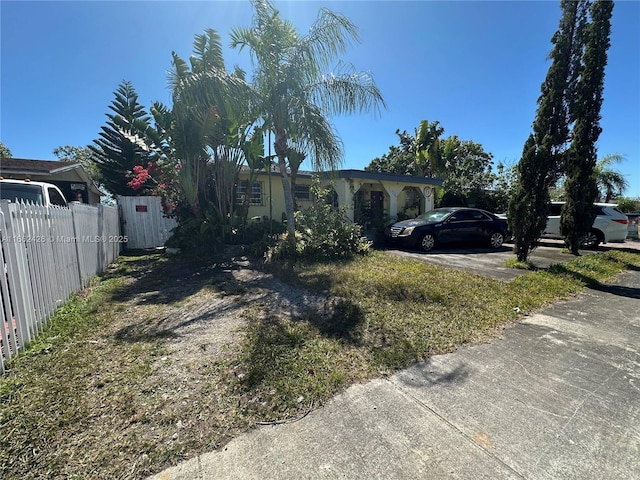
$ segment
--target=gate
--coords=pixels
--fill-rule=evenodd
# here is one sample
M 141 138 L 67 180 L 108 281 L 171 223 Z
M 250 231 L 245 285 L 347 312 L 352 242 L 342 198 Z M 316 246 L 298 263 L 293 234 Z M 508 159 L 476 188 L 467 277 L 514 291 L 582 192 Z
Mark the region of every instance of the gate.
M 117 202 L 119 206 L 122 224 L 123 235 L 127 238 L 127 249 L 141 249 L 162 247 L 171 235 L 171 230 L 177 226 L 177 222 L 172 218 L 165 217 L 162 209 L 160 196 L 117 196 Z

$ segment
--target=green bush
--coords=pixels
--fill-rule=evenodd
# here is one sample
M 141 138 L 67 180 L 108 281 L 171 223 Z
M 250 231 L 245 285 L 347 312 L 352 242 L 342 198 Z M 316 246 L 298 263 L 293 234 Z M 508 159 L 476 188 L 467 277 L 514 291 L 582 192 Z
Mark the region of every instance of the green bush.
M 611 201 L 617 203 L 620 210 L 625 213 L 629 213 L 640 210 L 640 197 L 634 199 L 630 198 L 620 197 Z
M 294 240 L 285 234 L 280 236 L 277 244 L 268 250 L 266 257 L 268 262 L 280 258 L 336 258 L 345 257 L 356 254 L 365 254 L 370 251 L 372 243 L 362 236 L 362 227 L 351 222 L 346 216 L 344 208 L 336 208 L 320 200 L 327 197 L 327 192 L 319 186 L 319 182 L 315 181 L 312 185 L 312 191 L 316 200 L 311 206 L 303 211 L 296 212 L 296 230 Z
M 271 237 L 278 236 L 286 231 L 285 225 L 277 221 L 259 217 L 245 225 L 239 226 L 234 232 L 232 239 L 232 244 L 243 244 L 248 245 L 263 241 L 267 237 Z
M 224 244 L 224 228 L 216 212 L 212 210 L 206 212 L 204 217 L 192 217 L 184 220 L 172 231 L 172 235 L 167 241 L 165 245 L 171 248 L 179 248 L 182 254 L 204 256 L 213 254 L 219 252 L 222 248 Z
M 261 221 L 255 221 L 243 226 L 239 227 L 235 233 L 233 239 L 233 243 L 247 245 L 247 253 L 252 256 L 257 257 L 263 257 L 267 251 L 278 243 L 280 237 L 286 230 L 285 226 L 281 223 L 274 220 L 265 219 Z

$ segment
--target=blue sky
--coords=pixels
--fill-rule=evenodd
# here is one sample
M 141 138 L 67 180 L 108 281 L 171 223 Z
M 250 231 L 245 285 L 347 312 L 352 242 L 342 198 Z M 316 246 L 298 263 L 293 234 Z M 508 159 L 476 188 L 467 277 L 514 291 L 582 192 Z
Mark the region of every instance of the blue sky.
M 396 128 L 413 133 L 421 120 L 440 121 L 447 134 L 478 142 L 498 160 L 510 165 L 518 161 L 534 117 L 541 84 L 549 67 L 550 38 L 557 29 L 560 14 L 559 1 L 444 2 L 410 1 L 299 1 L 274 3 L 284 17 L 294 22 L 301 33 L 306 33 L 321 6 L 346 15 L 359 29 L 360 43 L 353 45 L 342 59 L 373 75 L 389 107 L 377 117 L 363 114 L 332 119 L 345 147 L 344 168 L 361 169 L 397 143 Z M 2 0 L 0 4 L 1 40 L 0 75 L 0 140 L 19 158 L 54 159 L 53 149 L 62 145 L 85 146 L 97 138 L 115 91 L 122 80 L 131 80 L 145 108 L 157 99 L 170 105 L 167 77 L 173 49 L 183 58 L 190 56 L 193 36 L 210 27 L 218 30 L 227 47 L 231 26 L 250 26 L 252 11 L 248 1 L 220 1 L 182 2 L 160 1 L 131 2 L 55 1 L 39 2 Z M 603 131 L 598 144 L 598 154 L 621 153 L 627 159 L 615 168 L 625 174 L 630 184 L 627 196 L 640 196 L 640 1 L 617 1 L 614 8 L 601 123 Z M 248 53 L 226 48 L 225 59 L 229 69 L 236 64 L 251 72 Z

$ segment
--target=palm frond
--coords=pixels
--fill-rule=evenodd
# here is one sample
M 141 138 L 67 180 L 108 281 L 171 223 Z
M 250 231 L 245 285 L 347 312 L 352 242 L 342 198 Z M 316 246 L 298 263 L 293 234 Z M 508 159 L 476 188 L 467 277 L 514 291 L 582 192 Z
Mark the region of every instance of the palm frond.
M 205 33 L 195 35 L 193 45 L 193 54 L 190 58 L 192 72 L 198 73 L 206 70 L 212 68 L 224 70 L 225 67 L 224 62 L 221 42 L 221 38 L 215 29 L 206 29 Z
M 332 74 L 321 77 L 319 81 L 309 86 L 309 95 L 314 104 L 321 105 L 328 114 L 338 114 L 370 112 L 379 116 L 381 107 L 386 109 L 386 104 L 379 90 L 370 74 L 363 72 L 353 72 L 347 73 Z
M 615 153 L 611 154 L 608 154 L 597 160 L 597 167 L 601 169 L 605 169 L 605 168 L 617 163 L 621 163 L 624 160 L 625 156 L 619 153 Z
M 302 152 L 309 152 L 312 165 L 315 170 L 337 170 L 343 162 L 343 143 L 332 125 L 323 114 L 320 108 L 315 105 L 302 101 L 295 102 L 291 101 L 289 113 L 291 122 L 289 147 Z
M 608 201 L 616 196 L 622 195 L 625 190 L 629 188 L 629 184 L 624 175 L 620 172 L 611 168 L 611 165 L 624 161 L 624 155 L 615 153 L 606 155 L 598 160 L 594 169 L 593 174 L 601 197 Z
M 247 27 L 232 27 L 230 34 L 231 41 L 230 46 L 233 48 L 237 48 L 241 51 L 246 47 L 252 50 L 256 46 L 257 42 L 257 38 L 252 29 Z
M 168 83 L 171 90 L 174 92 L 179 85 L 187 76 L 189 72 L 189 68 L 186 62 L 182 59 L 174 52 L 172 52 L 172 60 L 173 70 L 168 72 Z
M 308 35 L 301 39 L 296 46 L 295 52 L 305 64 L 317 65 L 318 69 L 322 70 L 328 68 L 336 57 L 345 52 L 352 42 L 359 43 L 359 38 L 356 26 L 352 23 L 344 16 L 322 7 L 317 18 L 312 26 Z

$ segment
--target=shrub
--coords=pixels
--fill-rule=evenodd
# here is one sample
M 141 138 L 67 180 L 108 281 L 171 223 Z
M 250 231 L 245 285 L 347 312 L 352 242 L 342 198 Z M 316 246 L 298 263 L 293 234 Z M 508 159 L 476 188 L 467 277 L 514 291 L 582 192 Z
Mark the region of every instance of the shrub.
M 193 217 L 185 219 L 172 231 L 172 235 L 167 241 L 165 245 L 171 248 L 179 248 L 182 254 L 206 256 L 219 252 L 222 248 L 224 243 L 223 226 L 215 210 L 212 209 L 207 211 L 203 217 Z
M 254 221 L 238 228 L 233 237 L 233 243 L 247 245 L 247 253 L 252 256 L 257 257 L 263 257 L 267 251 L 278 243 L 280 237 L 286 230 L 285 226 L 281 223 L 274 220 L 265 219 L 258 221 Z
M 640 197 L 635 199 L 622 197 L 620 198 L 616 198 L 613 202 L 617 203 L 620 210 L 625 213 L 628 213 L 640 210 Z
M 303 211 L 296 212 L 296 230 L 294 239 L 290 238 L 286 234 L 280 236 L 277 244 L 268 250 L 266 257 L 268 262 L 280 258 L 302 257 L 313 258 L 336 258 L 349 256 L 355 254 L 365 254 L 370 251 L 372 243 L 362 236 L 362 227 L 351 222 L 346 216 L 344 208 L 336 208 L 320 200 L 327 197 L 327 191 L 319 186 L 319 182 L 315 179 L 311 188 L 316 201 L 308 208 Z
M 236 244 L 245 244 L 245 245 L 263 241 L 265 237 L 276 237 L 285 232 L 286 230 L 283 224 L 277 221 L 259 217 L 244 225 L 239 226 L 234 232 L 231 243 Z

